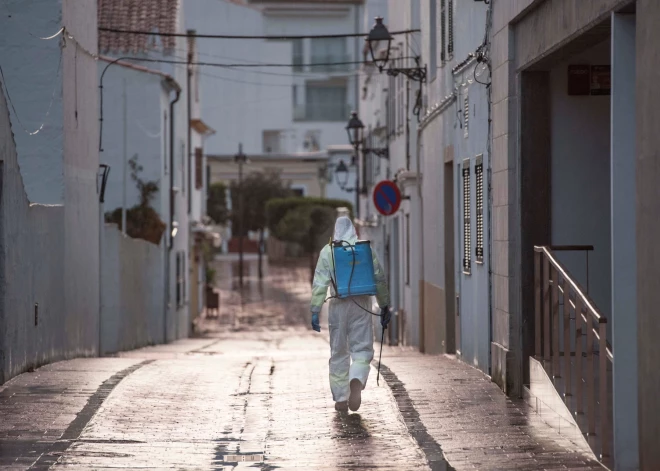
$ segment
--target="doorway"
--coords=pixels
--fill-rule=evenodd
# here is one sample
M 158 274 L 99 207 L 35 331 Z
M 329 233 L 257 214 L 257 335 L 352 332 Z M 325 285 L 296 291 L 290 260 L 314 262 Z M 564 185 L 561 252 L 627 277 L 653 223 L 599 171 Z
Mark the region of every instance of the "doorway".
M 444 252 L 445 264 L 444 268 L 445 282 L 445 288 L 446 336 L 446 353 L 454 353 L 460 349 L 460 325 L 458 321 L 458 311 L 456 307 L 455 272 L 455 250 L 454 227 L 454 166 L 453 161 L 445 163 L 444 176 L 444 214 L 445 222 L 444 226 L 445 230 L 444 237 L 445 241 Z

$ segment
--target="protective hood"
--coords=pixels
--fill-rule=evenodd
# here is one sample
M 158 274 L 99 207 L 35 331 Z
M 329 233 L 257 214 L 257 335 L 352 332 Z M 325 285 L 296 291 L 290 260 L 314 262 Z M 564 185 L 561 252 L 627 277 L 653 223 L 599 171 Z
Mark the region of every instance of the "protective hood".
M 343 240 L 353 244 L 358 240 L 357 234 L 352 222 L 349 217 L 345 216 L 341 216 L 336 219 L 334 235 L 332 239 L 336 241 Z

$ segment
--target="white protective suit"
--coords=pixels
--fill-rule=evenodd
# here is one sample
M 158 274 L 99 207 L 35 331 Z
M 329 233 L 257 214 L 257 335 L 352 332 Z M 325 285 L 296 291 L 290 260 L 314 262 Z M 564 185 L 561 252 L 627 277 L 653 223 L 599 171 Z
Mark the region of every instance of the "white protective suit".
M 359 379 L 364 390 L 370 370 L 370 364 L 374 356 L 372 315 L 364 310 L 371 311 L 371 296 L 352 296 L 344 299 L 332 298 L 329 304 L 329 324 L 331 355 L 329 363 L 329 378 L 334 401 L 339 402 L 347 401 L 350 394 L 350 380 Z M 326 245 L 321 251 L 316 267 L 312 290 L 311 312 L 320 312 L 334 273 L 332 254 L 330 245 Z M 389 295 L 385 275 L 374 249 L 372 253 L 375 279 L 377 286 L 377 300 L 380 307 L 389 306 Z M 342 240 L 354 245 L 358 239 L 354 226 L 348 217 L 340 216 L 336 222 L 333 240 L 337 241 Z M 331 287 L 332 295 L 336 294 Z

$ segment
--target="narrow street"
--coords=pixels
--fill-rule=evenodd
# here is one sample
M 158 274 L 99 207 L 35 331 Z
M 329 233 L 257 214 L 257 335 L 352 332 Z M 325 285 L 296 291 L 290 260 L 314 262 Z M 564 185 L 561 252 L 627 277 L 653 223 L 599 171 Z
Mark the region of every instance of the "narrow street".
M 119 469 L 296 469 L 315 470 L 358 469 L 399 470 L 418 469 L 449 470 L 444 455 L 455 469 L 602 469 L 588 454 L 530 415 L 523 404 L 510 401 L 479 372 L 448 357 L 425 356 L 403 348 L 387 348 L 384 354 L 383 376 L 378 387 L 374 367 L 358 413 L 342 414 L 335 412 L 328 385 L 328 354 L 327 327 L 318 335 L 307 327 L 308 268 L 300 266 L 266 267 L 268 277 L 259 285 L 256 276 L 256 262 L 250 259 L 242 303 L 236 291 L 236 265 L 232 260 L 216 263 L 221 300 L 220 317 L 203 320 L 198 327 L 203 332 L 200 337 L 123 353 L 111 358 L 78 359 L 48 365 L 11 380 L 0 389 L 0 468 L 5 469 Z

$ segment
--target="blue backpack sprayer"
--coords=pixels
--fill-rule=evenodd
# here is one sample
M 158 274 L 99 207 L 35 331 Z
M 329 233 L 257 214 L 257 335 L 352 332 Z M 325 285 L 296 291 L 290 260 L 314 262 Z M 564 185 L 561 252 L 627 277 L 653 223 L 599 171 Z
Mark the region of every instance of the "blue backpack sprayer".
M 334 275 L 331 279 L 335 292 L 335 297 L 342 299 L 353 296 L 376 295 L 377 289 L 374 277 L 373 256 L 369 240 L 359 240 L 353 245 L 346 241 L 331 241 L 331 249 Z M 377 379 L 379 385 L 380 366 L 382 355 L 382 349 L 386 325 L 382 330 Z M 353 300 L 356 305 L 370 314 L 376 316 L 382 316 L 365 309 Z

